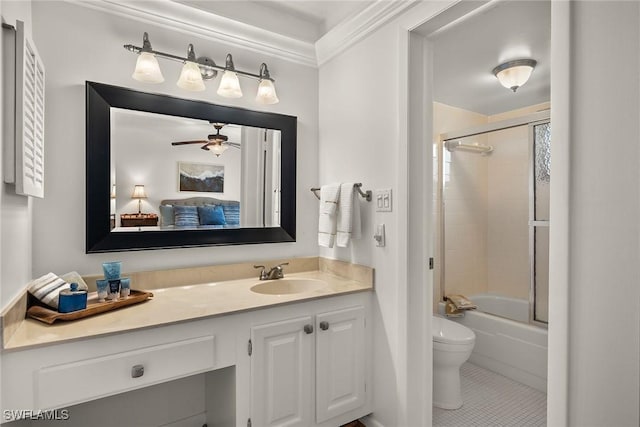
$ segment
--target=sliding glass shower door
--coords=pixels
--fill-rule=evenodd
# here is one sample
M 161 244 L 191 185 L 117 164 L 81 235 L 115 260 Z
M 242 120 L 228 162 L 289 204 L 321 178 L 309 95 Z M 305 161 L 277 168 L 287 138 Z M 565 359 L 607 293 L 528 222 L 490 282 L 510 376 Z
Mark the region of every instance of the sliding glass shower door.
M 551 127 L 549 121 L 530 124 L 531 149 L 530 198 L 530 268 L 531 277 L 530 308 L 530 321 L 548 324 L 549 266 L 549 214 L 551 167 Z

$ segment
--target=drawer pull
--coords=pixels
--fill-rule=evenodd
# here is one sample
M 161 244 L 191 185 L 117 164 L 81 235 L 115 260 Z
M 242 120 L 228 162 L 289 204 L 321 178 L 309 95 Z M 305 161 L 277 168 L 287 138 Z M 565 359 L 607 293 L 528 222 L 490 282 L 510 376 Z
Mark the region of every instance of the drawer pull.
M 325 331 L 329 329 L 329 323 L 326 321 L 321 321 L 319 325 L 321 330 L 323 330 Z
M 144 374 L 144 366 L 142 365 L 134 365 L 131 370 L 131 377 L 134 378 L 138 378 L 143 376 Z
M 312 325 L 310 324 L 306 324 L 303 329 L 306 334 L 310 334 L 313 333 L 313 329 L 314 329 Z

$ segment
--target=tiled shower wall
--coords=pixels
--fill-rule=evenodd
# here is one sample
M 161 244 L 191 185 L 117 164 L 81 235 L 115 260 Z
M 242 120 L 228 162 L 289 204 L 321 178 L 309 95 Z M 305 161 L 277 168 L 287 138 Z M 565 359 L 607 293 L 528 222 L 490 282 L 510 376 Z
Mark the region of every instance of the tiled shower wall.
M 525 299 L 529 297 L 529 243 L 528 239 L 529 177 L 528 126 L 523 126 L 465 139 L 467 143 L 477 142 L 494 146 L 494 152 L 487 156 L 461 151 L 449 153 L 445 150 L 444 162 L 445 208 L 445 256 L 446 262 L 444 274 L 447 294 L 461 293 L 467 296 L 486 292 Z M 487 116 L 434 102 L 434 147 L 438 142 L 440 134 L 532 113 L 550 107 L 547 103 L 493 116 Z M 436 175 L 434 181 L 435 248 L 438 255 L 442 236 L 440 225 L 440 202 L 437 190 L 440 184 Z M 436 256 L 434 275 L 434 304 L 441 300 L 440 283 L 443 265 L 441 257 Z M 434 149 L 434 170 L 437 174 L 437 150 Z

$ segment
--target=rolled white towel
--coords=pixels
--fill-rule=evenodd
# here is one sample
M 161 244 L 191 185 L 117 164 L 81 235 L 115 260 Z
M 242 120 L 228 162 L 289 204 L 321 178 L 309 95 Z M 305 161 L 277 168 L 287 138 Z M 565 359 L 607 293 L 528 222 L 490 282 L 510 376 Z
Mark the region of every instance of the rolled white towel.
M 58 297 L 61 290 L 70 289 L 70 284 L 59 277 L 52 273 L 49 273 L 30 282 L 27 287 L 28 292 L 30 293 L 40 301 L 45 304 L 56 309 L 58 308 Z

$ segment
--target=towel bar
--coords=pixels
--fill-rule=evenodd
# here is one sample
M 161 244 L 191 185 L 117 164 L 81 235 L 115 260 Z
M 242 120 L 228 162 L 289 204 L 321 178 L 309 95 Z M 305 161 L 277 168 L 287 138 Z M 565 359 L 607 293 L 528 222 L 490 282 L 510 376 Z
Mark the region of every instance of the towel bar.
M 366 201 L 370 202 L 372 199 L 372 191 L 370 190 L 364 191 L 361 189 L 362 185 L 362 183 L 356 183 L 355 182 L 354 187 L 358 192 Z M 317 192 L 321 190 L 320 189 L 315 187 L 310 189 L 311 193 L 312 191 L 316 197 L 320 200 L 320 196 Z

